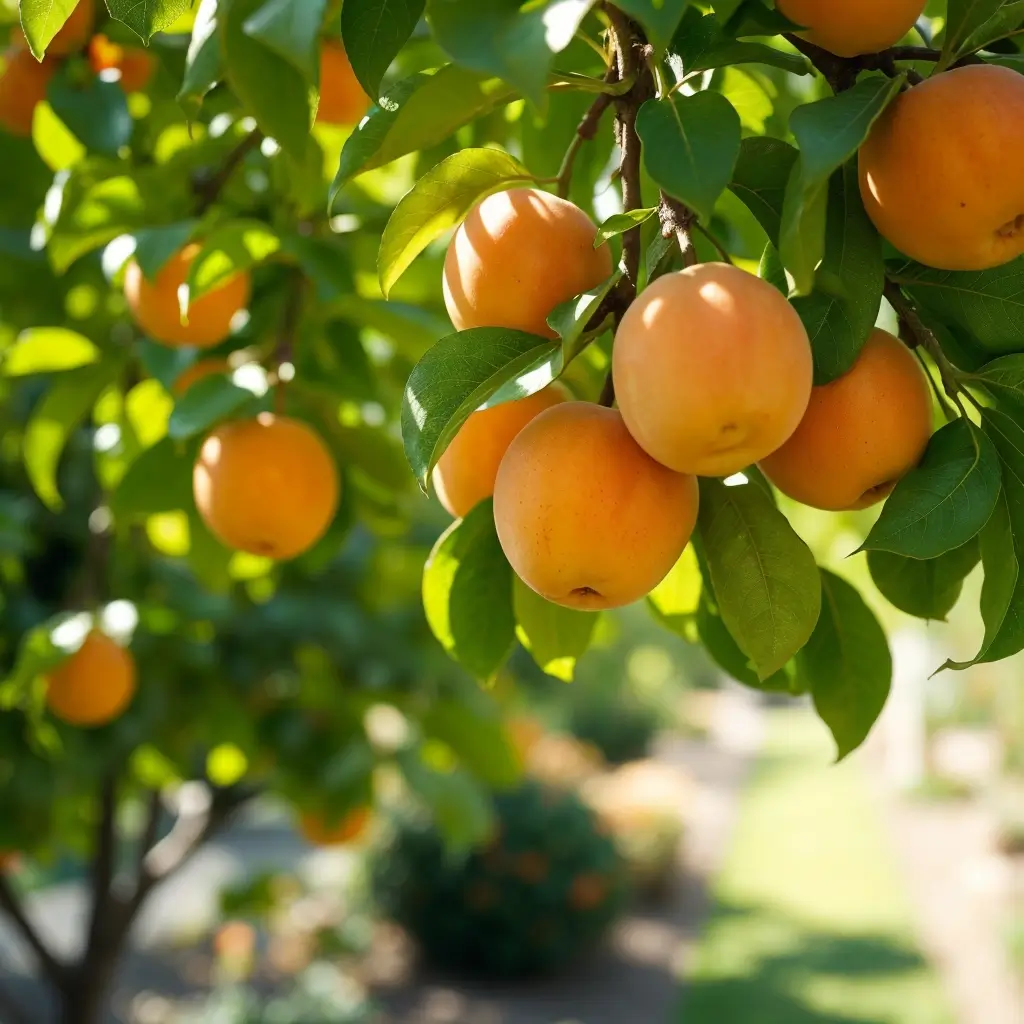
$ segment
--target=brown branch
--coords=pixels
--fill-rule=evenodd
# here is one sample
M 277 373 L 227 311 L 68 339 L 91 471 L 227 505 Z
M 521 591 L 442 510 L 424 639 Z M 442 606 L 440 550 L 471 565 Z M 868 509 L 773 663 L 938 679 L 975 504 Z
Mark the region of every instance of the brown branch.
M 112 889 L 113 876 L 116 868 L 118 837 L 116 822 L 117 800 L 117 790 L 116 775 L 112 772 L 103 782 L 100 795 L 100 815 L 96 831 L 96 841 L 92 864 L 92 909 L 87 933 L 86 958 L 99 943 L 102 933 L 109 920 L 113 896 Z
M 224 163 L 217 172 L 205 180 L 197 181 L 193 187 L 197 197 L 196 216 L 202 216 L 212 206 L 238 167 L 252 150 L 260 146 L 265 136 L 261 130 L 257 128 L 245 136 L 229 153 Z
M 27 945 L 32 949 L 38 960 L 42 972 L 55 987 L 60 988 L 65 984 L 68 974 L 67 966 L 58 959 L 45 943 L 36 929 L 29 920 L 7 878 L 0 874 L 0 907 L 10 918 Z
M 684 267 L 692 266 L 697 262 L 696 253 L 691 234 L 697 219 L 695 213 L 685 204 L 661 190 L 658 214 L 662 227 L 662 233 L 665 238 L 675 236 L 682 256 Z
M 578 124 L 575 135 L 566 152 L 560 167 L 557 178 L 557 195 L 565 199 L 569 194 L 574 166 L 578 154 L 584 143 L 593 139 L 596 135 L 601 118 L 613 101 L 613 96 L 609 93 L 602 93 L 597 96 Z M 613 63 L 607 70 L 603 78 L 606 83 L 611 84 L 619 80 L 619 73 L 617 65 Z
M 160 821 L 162 807 L 161 794 L 159 790 L 153 790 L 149 795 L 147 803 L 147 812 L 145 824 L 140 835 L 137 852 L 137 864 L 136 881 L 141 877 L 146 857 L 155 843 Z

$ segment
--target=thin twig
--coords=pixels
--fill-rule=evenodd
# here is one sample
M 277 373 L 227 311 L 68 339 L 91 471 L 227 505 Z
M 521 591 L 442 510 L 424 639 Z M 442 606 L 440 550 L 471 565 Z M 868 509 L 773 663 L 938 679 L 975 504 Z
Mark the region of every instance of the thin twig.
M 723 261 L 730 264 L 733 262 L 731 257 L 723 243 L 718 239 L 716 235 L 698 221 L 694 225 L 700 232 L 714 247 Z
M 208 179 L 195 185 L 195 191 L 197 196 L 196 215 L 201 217 L 212 206 L 238 167 L 250 152 L 261 145 L 264 138 L 263 132 L 257 128 L 245 136 L 229 153 L 220 169 Z
M 6 877 L 0 874 L 0 906 L 11 919 L 24 940 L 31 948 L 37 957 L 42 971 L 55 987 L 62 987 L 67 976 L 67 966 L 56 958 L 28 918 Z
M 615 390 L 613 374 L 610 367 L 609 367 L 599 399 L 598 404 L 607 408 L 611 408 L 614 404 L 615 400 Z
M 573 171 L 576 158 L 584 143 L 591 140 L 595 137 L 601 118 L 614 99 L 610 93 L 601 93 L 595 99 L 578 124 L 574 137 L 564 156 L 556 179 L 558 196 L 565 199 L 570 191 Z M 613 63 L 607 70 L 604 77 L 605 82 L 610 83 L 618 80 L 618 67 Z
M 295 354 L 295 339 L 302 316 L 306 289 L 306 278 L 300 270 L 295 270 L 291 275 L 287 287 L 283 314 L 278 333 L 274 357 L 277 373 L 276 393 L 275 397 L 278 413 L 283 413 L 286 386 L 286 382 L 281 376 L 280 369 L 285 364 L 294 364 Z

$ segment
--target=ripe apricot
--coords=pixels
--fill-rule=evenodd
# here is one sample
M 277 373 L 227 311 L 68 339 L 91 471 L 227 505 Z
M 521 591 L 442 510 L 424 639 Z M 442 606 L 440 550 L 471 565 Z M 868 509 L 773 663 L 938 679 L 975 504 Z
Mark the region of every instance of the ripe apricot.
M 937 75 L 896 98 L 874 125 L 859 153 L 860 186 L 865 208 L 881 234 L 906 255 L 929 266 L 949 270 L 981 270 L 1001 265 L 1024 253 L 1024 178 L 1015 171 L 1024 159 L 1024 76 L 1000 66 L 970 65 Z
M 98 75 L 105 71 L 115 69 L 121 74 L 118 81 L 125 94 L 143 90 L 152 76 L 156 62 L 152 55 L 138 47 L 125 47 L 113 42 L 104 34 L 97 34 L 89 41 L 89 58 L 93 71 Z
M 570 402 L 557 404 L 529 422 L 511 443 L 500 466 L 494 491 L 494 517 L 500 543 L 514 570 L 527 585 L 548 600 L 567 607 L 594 611 L 632 603 L 650 592 L 675 564 L 690 538 L 697 517 L 698 491 L 695 478 L 674 472 L 649 457 L 632 439 L 619 412 L 590 403 Z
M 216 346 L 230 335 L 232 321 L 236 314 L 247 306 L 250 295 L 250 278 L 247 272 L 236 273 L 219 285 L 188 304 L 186 324 L 182 322 L 180 296 L 186 284 L 191 264 L 202 248 L 194 243 L 186 246 L 167 261 L 153 281 L 147 280 L 137 262 L 130 261 L 125 271 L 124 290 L 130 312 L 138 327 L 155 340 L 174 347 L 188 345 L 204 348 Z
M 316 119 L 318 123 L 347 126 L 358 124 L 370 106 L 372 101 L 363 90 L 354 73 L 343 46 L 339 40 L 327 40 L 322 43 L 320 53 L 320 96 Z
M 911 29 L 924 10 L 926 0 L 777 0 L 778 10 L 792 21 L 807 28 L 799 34 L 809 41 L 839 56 L 851 57 L 886 49 L 901 40 Z
M 31 135 L 34 111 L 37 104 L 46 99 L 47 88 L 55 69 L 54 62 L 47 60 L 39 63 L 26 48 L 13 44 L 4 54 L 4 70 L 0 76 L 0 126 L 12 135 L 27 137 Z
M 120 715 L 130 703 L 136 688 L 136 666 L 132 655 L 104 633 L 94 629 L 88 635 L 80 648 L 49 673 L 46 699 L 51 712 L 63 721 L 75 726 L 96 726 L 107 723 Z
M 618 404 L 630 433 L 649 455 L 675 471 L 707 476 L 728 476 L 754 463 L 779 447 L 794 432 L 806 409 L 814 377 L 808 334 L 794 309 L 773 286 L 729 264 L 704 263 L 659 278 L 633 302 L 620 323 L 613 349 L 613 372 Z
M 612 259 L 608 245 L 593 249 L 596 227 L 584 211 L 567 201 L 534 188 L 520 188 L 497 193 L 479 203 L 460 226 L 449 246 L 444 266 L 443 289 L 448 314 L 457 330 L 488 326 L 518 329 L 545 337 L 556 337 L 545 320 L 557 305 L 602 283 L 612 272 Z
M 231 369 L 228 360 L 216 358 L 208 358 L 199 360 L 182 372 L 175 380 L 172 387 L 173 394 L 179 397 L 184 394 L 198 381 L 214 375 L 230 373 Z
M 759 463 L 769 480 L 789 497 L 815 508 L 835 511 L 861 509 L 882 501 L 901 478 L 921 460 L 932 431 L 932 401 L 924 372 L 912 353 L 897 338 L 877 328 L 869 337 L 852 368 L 839 379 L 814 388 L 806 414 L 793 436 L 780 448 Z
M 538 414 L 554 405 L 567 400 L 568 394 L 560 384 L 554 383 L 533 395 L 474 412 L 462 426 L 433 471 L 434 488 L 441 503 L 450 514 L 457 517 L 465 516 L 478 502 L 492 495 L 499 466 L 508 446 L 523 427 Z
M 82 49 L 90 37 L 95 19 L 95 0 L 79 0 L 78 4 L 47 47 L 47 54 L 53 56 L 66 56 Z
M 360 807 L 349 812 L 339 820 L 333 822 L 315 813 L 308 812 L 301 815 L 299 821 L 299 833 L 313 846 L 329 846 L 340 845 L 353 841 L 363 834 L 369 824 L 371 817 L 371 810 L 367 807 Z
M 210 530 L 228 547 L 280 560 L 293 558 L 310 548 L 323 536 L 335 515 L 341 486 L 335 461 L 320 437 L 308 425 L 293 419 L 262 413 L 257 418 L 226 423 L 206 437 L 193 468 L 193 488 L 197 509 Z

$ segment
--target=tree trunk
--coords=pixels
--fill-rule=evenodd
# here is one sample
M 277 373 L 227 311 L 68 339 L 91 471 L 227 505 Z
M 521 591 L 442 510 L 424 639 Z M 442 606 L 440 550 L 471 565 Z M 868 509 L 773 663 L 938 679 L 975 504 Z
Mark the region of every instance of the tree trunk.
M 90 949 L 80 966 L 75 970 L 61 996 L 61 1014 L 58 1024 L 105 1024 L 108 1018 L 108 1002 L 119 958 L 119 948 L 114 947 Z

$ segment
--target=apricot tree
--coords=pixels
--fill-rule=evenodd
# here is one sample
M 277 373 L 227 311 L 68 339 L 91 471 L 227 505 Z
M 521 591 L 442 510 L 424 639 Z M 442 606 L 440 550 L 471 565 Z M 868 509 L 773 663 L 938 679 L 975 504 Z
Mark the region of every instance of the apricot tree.
M 944 619 L 980 561 L 985 635 L 973 665 L 1024 650 L 1024 325 L 1017 298 L 1024 269 L 1024 180 L 1016 172 L 1024 119 L 1021 4 L 1003 0 L 438 0 L 3 0 L 11 35 L 0 83 L 0 901 L 54 990 L 63 1024 L 97 1024 L 135 917 L 153 889 L 258 792 L 285 797 L 311 842 L 346 842 L 365 828 L 378 767 L 396 769 L 457 843 L 487 835 L 486 785 L 513 780 L 516 766 L 493 699 L 468 679 L 493 680 L 518 642 L 550 673 L 569 679 L 604 610 L 644 598 L 654 616 L 752 688 L 810 695 L 844 757 L 865 739 L 888 697 L 892 662 L 884 630 L 855 584 L 870 580 L 896 607 L 926 619 Z M 89 864 L 91 904 L 81 951 L 59 956 L 24 908 L 13 864 L 72 851 Z M 822 568 L 796 529 L 803 501 L 860 535 L 865 556 Z M 401 710 L 400 729 L 370 727 L 380 708 Z M 416 481 L 459 520 L 442 532 L 443 510 L 416 493 Z M 0 1014 L 38 1019 L 9 1001 Z

